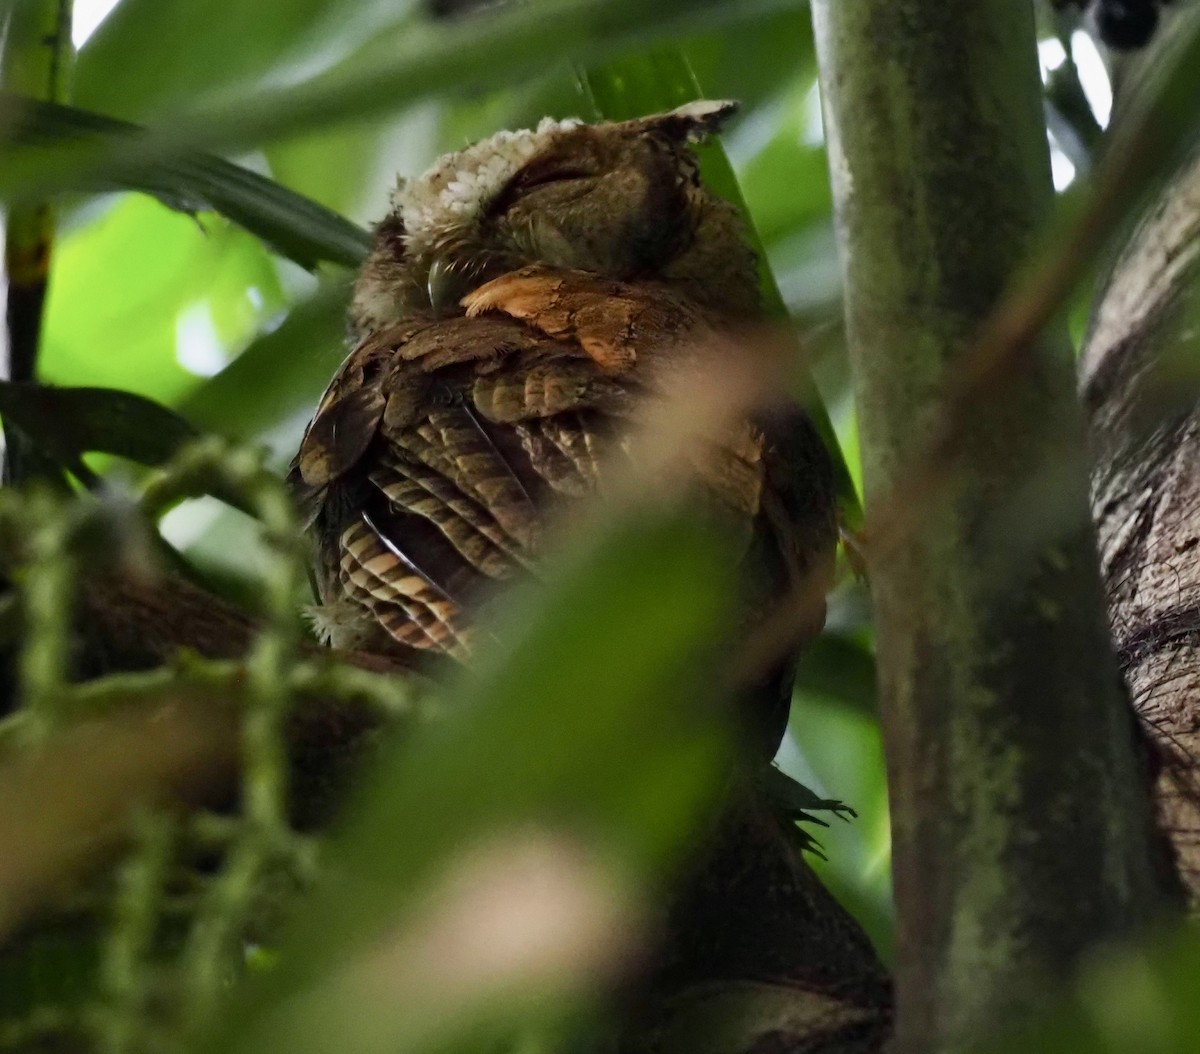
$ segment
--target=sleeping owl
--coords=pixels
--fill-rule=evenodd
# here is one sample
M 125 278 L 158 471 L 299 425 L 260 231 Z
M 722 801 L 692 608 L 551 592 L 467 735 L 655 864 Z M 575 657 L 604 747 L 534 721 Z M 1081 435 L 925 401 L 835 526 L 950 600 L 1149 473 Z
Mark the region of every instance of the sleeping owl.
M 473 612 L 504 583 L 537 567 L 547 523 L 567 505 L 603 491 L 637 417 L 668 397 L 673 368 L 714 335 L 735 334 L 760 319 L 756 263 L 735 208 L 702 185 L 693 145 L 715 132 L 735 108 L 730 102 L 699 102 L 656 116 L 616 123 L 543 120 L 534 130 L 506 131 L 442 158 L 423 176 L 400 184 L 355 286 L 349 321 L 356 345 L 323 395 L 291 468 L 290 480 L 311 513 L 320 599 L 319 626 L 336 647 L 405 648 L 466 660 L 473 647 Z M 789 404 L 743 421 L 716 458 L 697 459 L 697 465 L 736 464 L 737 472 L 697 469 L 699 490 L 744 524 L 742 622 L 749 632 L 774 601 L 801 585 L 821 596 L 802 615 L 804 637 L 818 633 L 824 617 L 823 586 L 831 578 L 836 531 L 830 466 L 825 449 L 804 412 Z M 792 665 L 789 659 L 754 694 L 747 729 L 757 754 L 772 755 L 786 724 Z

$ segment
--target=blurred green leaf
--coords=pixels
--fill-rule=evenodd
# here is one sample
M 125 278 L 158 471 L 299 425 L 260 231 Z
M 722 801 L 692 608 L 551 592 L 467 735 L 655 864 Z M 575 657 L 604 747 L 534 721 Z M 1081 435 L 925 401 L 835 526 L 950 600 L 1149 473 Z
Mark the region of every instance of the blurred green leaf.
M 345 336 L 345 316 L 349 293 L 347 283 L 331 283 L 293 308 L 277 327 L 259 337 L 223 370 L 203 383 L 182 400 L 178 407 L 183 415 L 200 426 L 234 440 L 256 440 L 291 417 L 307 417 L 347 350 Z
M 395 187 L 395 170 L 401 161 L 416 170 L 423 164 L 424 157 L 408 158 L 407 141 L 416 136 L 404 136 L 403 114 L 394 119 L 384 119 L 341 126 L 268 144 L 264 151 L 272 179 L 348 217 L 362 217 L 378 220 L 386 210 L 389 192 Z M 427 119 L 422 124 L 431 126 L 435 123 Z
M 61 465 L 73 470 L 84 452 L 100 452 L 120 456 L 145 465 L 157 465 L 169 459 L 180 447 L 200 434 L 188 422 L 166 407 L 133 393 L 103 388 L 57 388 L 25 382 L 0 382 L 0 414 L 8 425 L 15 425 L 43 452 Z
M 185 3 L 163 3 L 158 0 L 123 0 L 81 50 L 73 93 L 82 105 L 133 119 L 145 119 L 169 105 L 211 94 L 236 92 L 254 86 L 267 74 L 294 79 L 300 69 L 321 68 L 344 56 L 364 32 L 385 30 L 407 16 L 414 5 L 408 0 L 392 0 L 387 4 L 362 0 L 258 0 L 254 3 L 229 3 L 224 0 L 189 0 Z
M 826 632 L 817 638 L 805 651 L 798 673 L 796 687 L 798 691 L 823 694 L 860 713 L 874 719 L 878 712 L 876 669 L 874 657 L 869 647 L 860 641 L 838 633 Z
M 340 970 L 389 933 L 398 939 L 422 927 L 430 888 L 463 851 L 500 832 L 542 831 L 598 853 L 624 876 L 656 885 L 677 860 L 701 814 L 714 803 L 724 749 L 706 659 L 724 628 L 729 567 L 726 547 L 693 516 L 644 510 L 624 515 L 546 567 L 545 584 L 506 595 L 502 622 L 493 620 L 477 668 L 447 693 L 444 723 L 393 749 L 381 765 L 373 791 L 330 860 L 328 883 L 298 915 L 299 925 L 277 977 L 248 989 L 207 1049 L 326 1051 L 335 1040 L 362 1052 L 365 1039 L 356 1007 L 336 998 Z M 477 1005 L 439 1006 L 421 983 L 421 964 L 411 963 L 413 981 L 390 983 L 385 1030 L 368 1049 L 402 1051 L 407 1028 L 426 1041 L 440 1028 L 459 1035 L 484 1009 Z M 489 1012 L 504 1014 L 477 985 L 471 998 L 487 1000 Z
M 1065 983 L 1058 1007 L 1017 1023 L 1002 1036 L 988 1037 L 978 1048 L 991 1054 L 1123 1054 L 1190 1054 L 1196 1049 L 1200 1026 L 1200 1000 L 1196 999 L 1200 974 L 1200 933 L 1193 922 L 1174 929 L 1163 929 L 1139 945 L 1098 949 L 1082 967 L 1073 984 Z
M 780 85 L 816 78 L 816 64 L 811 15 L 805 5 L 794 9 L 781 9 L 740 27 L 736 33 L 719 31 L 700 35 L 690 34 L 679 43 L 698 82 L 710 93 L 739 99 L 748 110 L 765 103 L 780 90 Z
M 832 213 L 832 197 L 829 186 L 826 152 L 823 145 L 807 142 L 809 93 L 815 86 L 815 81 L 806 87 L 802 82 L 790 87 L 786 94 L 768 104 L 759 118 L 770 129 L 769 138 L 739 166 L 739 179 L 763 242 L 768 245 L 820 223 L 828 223 Z
M 608 120 L 621 120 L 670 109 L 689 101 L 706 97 L 680 47 L 666 47 L 593 67 L 583 75 L 583 86 L 598 115 Z M 764 307 L 769 316 L 787 318 L 787 310 L 768 261 L 766 251 L 731 163 L 719 139 L 698 147 L 705 182 L 713 191 L 737 206 L 745 220 L 747 240 L 756 252 Z M 832 458 L 839 505 L 846 523 L 853 525 L 861 523 L 862 511 L 851 473 L 842 455 L 829 415 L 813 382 L 806 363 L 798 362 L 800 397 Z
M 258 240 L 216 216 L 206 215 L 195 220 L 168 210 L 151 198 L 130 194 L 117 199 L 92 202 L 89 213 L 57 243 L 39 370 L 40 379 L 49 383 L 122 388 L 171 405 L 200 382 L 197 369 L 212 371 L 213 363 L 192 364 L 187 356 L 188 331 L 194 323 L 209 358 L 215 356 L 217 366 L 246 343 L 266 320 L 279 312 L 284 300 L 276 261 Z
M 325 260 L 351 267 L 360 263 L 370 246 L 370 234 L 338 214 L 266 178 L 227 161 L 197 153 L 184 153 L 153 164 L 126 169 L 118 162 L 106 168 L 93 183 L 80 185 L 80 189 L 103 191 L 131 189 L 151 194 L 169 207 L 189 214 L 207 210 L 216 211 L 267 242 L 275 251 L 310 269 Z M 0 93 L 0 127 L 13 146 L 105 144 L 119 158 L 122 143 L 132 142 L 145 131 L 137 126 L 70 107 L 48 103 L 9 93 Z
M 309 79 L 258 91 L 252 106 L 243 97 L 199 109 L 164 114 L 156 131 L 115 148 L 113 143 L 73 144 L 72 148 L 34 147 L 11 150 L 0 180 L 0 189 L 7 197 L 16 192 L 92 183 L 116 166 L 126 178 L 199 148 L 227 151 L 261 146 L 265 140 L 343 120 L 366 118 L 432 95 L 465 92 L 512 82 L 544 70 L 550 62 L 571 58 L 588 64 L 645 47 L 681 31 L 701 32 L 713 27 L 748 20 L 781 8 L 798 6 L 799 0 L 707 0 L 698 4 L 675 0 L 650 6 L 634 0 L 543 0 L 539 3 L 505 6 L 498 11 L 436 27 L 418 23 L 406 28 L 386 54 L 372 53 L 372 59 L 353 62 Z
M 854 807 L 858 815 L 853 823 L 834 823 L 816 835 L 825 857 L 811 863 L 826 885 L 859 921 L 886 962 L 893 961 L 894 947 L 890 861 L 891 843 L 882 736 L 877 716 L 875 666 L 869 645 L 848 636 L 826 632 L 813 643 L 801 658 L 789 734 L 780 755 L 780 767 L 819 793 L 841 798 Z

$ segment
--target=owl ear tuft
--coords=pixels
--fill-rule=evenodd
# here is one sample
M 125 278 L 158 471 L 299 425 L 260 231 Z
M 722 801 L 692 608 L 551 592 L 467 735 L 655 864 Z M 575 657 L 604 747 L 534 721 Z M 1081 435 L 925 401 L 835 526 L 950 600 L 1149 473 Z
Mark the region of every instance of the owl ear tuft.
M 646 124 L 683 142 L 698 143 L 717 133 L 728 119 L 739 109 L 739 103 L 731 100 L 696 100 L 684 104 L 666 113 L 645 119 Z

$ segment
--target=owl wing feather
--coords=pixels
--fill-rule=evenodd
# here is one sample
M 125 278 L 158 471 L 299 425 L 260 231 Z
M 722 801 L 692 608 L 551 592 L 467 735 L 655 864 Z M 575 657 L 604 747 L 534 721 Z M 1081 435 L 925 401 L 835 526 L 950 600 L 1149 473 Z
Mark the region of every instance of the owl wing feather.
M 662 284 L 618 282 L 562 269 L 526 268 L 488 282 L 464 299 L 465 316 L 421 319 L 372 335 L 349 355 L 328 389 L 296 455 L 291 477 L 311 508 L 317 529 L 322 599 L 328 604 L 350 605 L 359 615 L 339 644 L 384 648 L 389 640 L 462 658 L 472 648 L 469 611 L 491 584 L 534 570 L 543 526 L 558 504 L 602 490 L 617 442 L 629 429 L 630 418 L 658 389 L 660 378 L 713 332 L 702 311 Z M 724 506 L 733 510 L 769 550 L 766 594 L 832 560 L 833 532 L 829 496 L 798 489 L 794 461 L 815 437 L 802 434 L 797 451 L 788 447 L 796 423 L 754 420 L 735 428 L 725 441 L 695 452 L 695 472 Z M 818 491 L 821 477 L 819 457 L 814 457 Z M 824 612 L 812 615 L 815 631 Z
M 536 267 L 527 267 L 492 280 L 466 296 L 461 303 L 469 317 L 495 311 L 526 322 L 543 335 L 577 345 L 607 375 L 622 376 L 638 367 L 647 381 L 649 368 L 661 365 L 665 355 L 681 350 L 688 339 L 695 343 L 708 333 L 707 321 L 697 307 L 666 284 L 650 281 L 631 283 L 601 278 L 586 272 Z
M 551 338 L 518 319 L 493 311 L 469 317 L 419 320 L 372 335 L 348 356 L 320 403 L 293 464 L 290 478 L 316 525 L 319 586 L 324 602 L 358 609 L 359 618 L 335 620 L 334 644 L 387 647 L 387 639 L 461 656 L 470 646 L 465 608 L 486 585 L 531 570 L 547 508 L 558 498 L 594 490 L 611 416 L 629 412 L 629 386 L 611 377 L 573 340 Z
M 837 534 L 835 490 L 830 463 L 821 438 L 806 413 L 796 404 L 783 403 L 764 409 L 726 431 L 717 443 L 698 443 L 689 453 L 696 476 L 745 529 L 746 628 L 750 631 L 778 602 L 785 602 L 797 641 L 807 641 L 819 633 L 825 621 L 825 597 L 833 581 Z M 510 273 L 481 287 L 462 301 L 469 315 L 497 311 L 522 320 L 547 337 L 576 344 L 607 375 L 637 382 L 636 394 L 643 396 L 670 384 L 668 372 L 694 362 L 702 367 L 703 348 L 720 324 L 669 285 L 652 281 L 629 283 L 601 279 L 586 273 L 532 267 Z M 797 655 L 793 652 L 749 688 L 746 701 L 752 750 L 765 759 L 773 756 L 787 726 Z M 540 421 L 541 446 L 572 455 L 561 459 L 542 454 L 543 463 L 594 467 L 578 485 L 581 494 L 603 486 L 602 461 L 589 461 L 595 431 L 568 427 L 552 436 L 559 417 Z

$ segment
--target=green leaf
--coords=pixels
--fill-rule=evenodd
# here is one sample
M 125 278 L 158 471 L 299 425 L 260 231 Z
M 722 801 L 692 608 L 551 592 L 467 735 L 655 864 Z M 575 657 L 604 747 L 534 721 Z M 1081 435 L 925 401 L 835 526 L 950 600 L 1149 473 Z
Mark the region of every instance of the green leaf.
M 7 426 L 15 426 L 33 441 L 35 447 L 61 465 L 74 471 L 82 454 L 92 452 L 112 454 L 147 465 L 158 465 L 169 459 L 180 447 L 200 434 L 186 420 L 164 406 L 130 392 L 99 388 L 58 388 L 35 384 L 0 381 L 0 413 Z
M 265 140 L 336 122 L 395 111 L 421 98 L 448 93 L 460 94 L 511 83 L 542 72 L 552 63 L 568 59 L 594 63 L 621 53 L 639 50 L 682 30 L 697 32 L 752 19 L 784 7 L 800 6 L 797 0 L 713 0 L 648 4 L 635 0 L 544 0 L 540 3 L 506 5 L 496 12 L 435 27 L 419 23 L 406 27 L 391 49 L 373 49 L 370 56 L 313 77 L 258 91 L 251 106 L 244 96 L 194 110 L 162 114 L 156 131 L 115 151 L 109 143 L 76 144 L 72 149 L 37 147 L 9 151 L 0 182 L 3 194 L 91 183 L 116 165 L 125 175 L 154 168 L 198 148 L 227 151 L 261 147 Z
M 621 120 L 671 109 L 686 102 L 705 97 L 681 47 L 666 47 L 609 63 L 586 71 L 582 83 L 597 114 L 607 120 Z M 787 310 L 767 260 L 767 254 L 730 161 L 719 141 L 715 140 L 698 148 L 705 182 L 715 192 L 738 207 L 745 220 L 747 238 L 757 255 L 763 304 L 769 316 L 787 318 Z M 839 505 L 846 523 L 857 526 L 862 520 L 862 511 L 851 473 L 841 453 L 829 415 L 807 369 L 799 370 L 800 397 L 833 460 Z
M 158 0 L 122 0 L 80 52 L 73 91 L 81 105 L 133 119 L 144 119 L 165 106 L 223 89 L 226 93 L 254 88 L 264 75 L 300 63 L 327 62 L 346 53 L 354 13 L 348 0 L 257 0 L 253 3 L 229 3 L 225 0 L 189 0 L 185 3 L 163 3 Z M 399 0 L 389 6 L 401 11 L 412 6 Z
M 345 316 L 349 293 L 348 285 L 340 282 L 327 285 L 291 310 L 280 326 L 259 337 L 223 370 L 209 379 L 180 401 L 180 413 L 201 427 L 234 440 L 256 440 L 291 418 L 310 413 L 347 350 L 345 338 Z
M 325 207 L 266 178 L 220 158 L 189 152 L 162 159 L 159 163 L 130 167 L 119 162 L 122 148 L 146 132 L 138 126 L 69 107 L 43 102 L 10 93 L 0 93 L 0 125 L 13 148 L 66 144 L 78 149 L 102 148 L 114 155 L 114 162 L 80 188 L 97 191 L 131 189 L 151 194 L 173 209 L 189 213 L 209 210 L 217 212 L 264 240 L 270 247 L 309 270 L 322 260 L 357 267 L 370 247 L 369 233 Z
M 348 217 L 376 220 L 383 215 L 395 184 L 396 167 L 402 166 L 408 174 L 421 167 L 427 158 L 427 137 L 421 127 L 414 133 L 413 122 L 405 123 L 402 117 L 397 120 L 382 119 L 341 126 L 268 144 L 263 151 L 272 178 L 279 183 Z
M 118 199 L 92 203 L 82 216 L 90 220 L 71 229 L 57 242 L 38 375 L 46 383 L 124 389 L 172 406 L 202 380 L 179 357 L 190 320 L 209 331 L 217 356 L 229 356 L 242 348 L 285 305 L 276 260 L 257 239 L 219 217 L 206 214 L 197 221 L 171 211 L 149 197 L 130 193 Z
M 771 104 L 773 133 L 764 145 L 740 166 L 740 183 L 763 241 L 769 246 L 781 239 L 829 222 L 832 211 L 832 198 L 829 185 L 825 147 L 804 144 L 806 92 L 789 90 L 786 96 Z
M 893 961 L 895 941 L 890 867 L 891 843 L 882 738 L 877 712 L 875 662 L 871 647 L 860 639 L 861 632 L 846 634 L 827 631 L 811 644 L 800 661 L 789 733 L 779 758 L 782 768 L 816 793 L 834 795 L 853 804 L 859 817 L 851 824 L 834 823 L 819 836 L 825 858 L 810 861 L 822 881 L 860 922 L 885 962 Z
M 431 911 L 427 897 L 474 848 L 541 831 L 613 865 L 612 882 L 656 886 L 677 863 L 700 816 L 714 805 L 726 746 L 712 698 L 710 666 L 724 627 L 731 564 L 727 547 L 691 514 L 641 509 L 586 534 L 572 553 L 545 566 L 545 584 L 505 595 L 503 622 L 493 621 L 479 637 L 487 643 L 472 674 L 463 674 L 444 700 L 445 721 L 393 746 L 380 765 L 373 791 L 330 858 L 325 886 L 295 914 L 299 921 L 276 977 L 246 989 L 205 1049 L 250 1051 L 287 1049 L 300 1054 L 337 1046 L 359 1050 L 443 1049 L 436 1041 L 500 1016 L 511 1027 L 532 1010 L 526 1001 L 493 998 L 488 986 L 468 985 L 458 999 L 428 991 L 420 962 L 399 963 L 384 1007 L 373 1001 L 364 1024 L 362 1006 L 343 998 L 342 980 L 360 955 L 421 930 Z
M 689 65 L 706 92 L 720 98 L 736 98 L 751 112 L 778 93 L 782 84 L 811 83 L 817 73 L 811 15 L 806 5 L 796 9 L 784 9 L 742 26 L 734 33 L 722 31 L 696 36 L 691 34 L 680 43 Z

